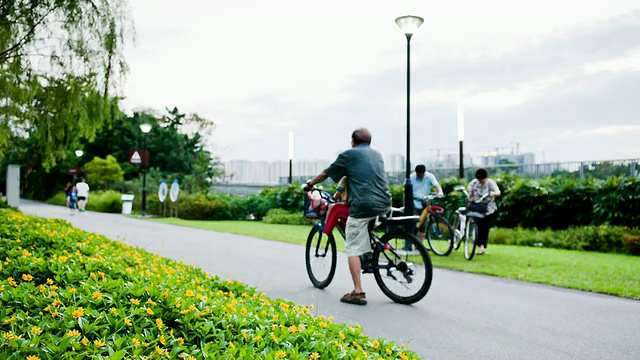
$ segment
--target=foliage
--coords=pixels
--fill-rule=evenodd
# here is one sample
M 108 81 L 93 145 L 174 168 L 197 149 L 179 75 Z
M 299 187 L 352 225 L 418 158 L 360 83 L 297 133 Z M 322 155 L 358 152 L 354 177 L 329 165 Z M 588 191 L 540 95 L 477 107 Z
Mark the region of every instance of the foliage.
M 603 225 L 601 226 L 587 226 L 573 227 L 563 230 L 556 230 L 546 229 L 542 230 L 517 228 L 513 229 L 497 228 L 492 229 L 489 242 L 497 244 L 544 247 L 571 250 L 579 250 L 612 253 L 623 253 L 633 255 L 640 255 L 640 229 L 619 226 Z
M 272 224 L 302 225 L 309 224 L 313 222 L 306 218 L 303 213 L 299 211 L 293 212 L 287 211 L 279 208 L 275 208 L 269 210 L 263 220 L 264 222 Z
M 4 320 L 0 326 L 0 357 L 29 359 L 130 358 L 164 358 L 225 359 L 276 358 L 299 359 L 321 358 L 418 358 L 415 354 L 382 339 L 375 340 L 364 336 L 360 327 L 332 323 L 333 318 L 313 317 L 309 308 L 279 299 L 271 299 L 242 283 L 206 274 L 201 269 L 151 254 L 143 250 L 73 228 L 63 219 L 50 220 L 23 215 L 14 211 L 0 211 L 0 257 L 8 259 L 0 268 L 0 307 Z
M 80 139 L 91 139 L 102 123 L 108 119 L 113 103 L 109 96 L 109 91 L 117 91 L 118 85 L 117 80 L 127 71 L 123 53 L 124 44 L 132 31 L 127 0 L 100 0 L 89 2 L 70 0 L 9 0 L 3 1 L 0 13 L 0 98 L 4 100 L 4 106 L 0 107 L 0 159 L 17 139 L 26 139 L 33 159 L 29 164 L 48 170 L 69 156 L 68 149 L 73 149 Z
M 154 170 L 160 174 L 159 179 L 165 178 L 178 179 L 182 189 L 192 193 L 206 191 L 209 187 L 212 180 L 222 177 L 223 171 L 219 158 L 211 154 L 205 147 L 206 143 L 203 134 L 207 134 L 215 129 L 215 124 L 211 121 L 201 118 L 196 114 L 184 115 L 176 108 L 167 111 L 169 116 L 158 116 L 151 112 L 135 112 L 131 117 L 121 113 L 109 124 L 105 125 L 99 132 L 94 141 L 83 145 L 85 152 L 83 159 L 90 158 L 94 156 L 104 157 L 112 153 L 124 170 L 124 179 L 129 180 L 137 179 L 142 172 L 141 165 L 129 164 L 130 151 L 136 149 L 141 151 L 146 148 L 149 154 L 149 172 Z M 145 136 L 138 127 L 143 123 L 152 124 L 152 130 Z M 198 129 L 189 133 L 190 129 Z
M 91 192 L 90 196 L 87 200 L 86 209 L 92 211 L 111 213 L 121 213 L 122 209 L 122 205 L 121 194 L 111 190 L 101 192 L 97 192 L 95 191 Z
M 98 157 L 94 157 L 93 160 L 85 164 L 82 171 L 85 173 L 87 182 L 96 184 L 99 183 L 103 184 L 105 189 L 107 189 L 110 182 L 122 181 L 124 172 L 113 156 L 107 155 L 106 160 Z

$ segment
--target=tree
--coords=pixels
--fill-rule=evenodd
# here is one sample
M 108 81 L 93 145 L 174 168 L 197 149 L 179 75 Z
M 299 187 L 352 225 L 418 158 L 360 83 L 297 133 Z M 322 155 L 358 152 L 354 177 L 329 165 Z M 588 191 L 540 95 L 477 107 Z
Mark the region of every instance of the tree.
M 84 165 L 83 170 L 89 183 L 102 183 L 106 191 L 110 182 L 119 181 L 123 181 L 123 176 L 124 172 L 118 163 L 115 157 L 108 155 L 105 160 L 98 157 L 94 157 L 93 160 Z
M 132 31 L 127 0 L 100 0 L 88 1 L 66 0 L 3 0 L 0 9 L 0 160 L 16 139 L 23 138 L 30 139 L 35 161 L 32 165 L 49 170 L 59 161 L 69 156 L 68 148 L 78 144 L 81 139 L 91 139 L 104 123 L 110 119 L 110 111 L 117 105 L 108 93 L 117 91 L 119 80 L 127 70 L 122 47 Z

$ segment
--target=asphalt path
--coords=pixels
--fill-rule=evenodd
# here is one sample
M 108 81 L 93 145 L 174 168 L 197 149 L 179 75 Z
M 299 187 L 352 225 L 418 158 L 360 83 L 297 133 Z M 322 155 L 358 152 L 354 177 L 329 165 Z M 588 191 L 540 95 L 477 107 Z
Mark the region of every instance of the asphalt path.
M 634 359 L 640 359 L 640 301 L 500 278 L 435 268 L 432 286 L 426 297 L 415 305 L 402 305 L 392 302 L 380 291 L 372 275 L 363 275 L 363 287 L 367 293 L 368 306 L 359 306 L 340 303 L 338 299 L 352 288 L 345 255 L 339 252 L 337 272 L 332 284 L 324 290 L 314 288 L 306 275 L 303 246 L 217 232 L 169 225 L 121 215 L 87 212 L 71 216 L 66 208 L 22 200 L 19 209 L 25 213 L 44 217 L 67 219 L 77 228 L 97 233 L 175 260 L 183 260 L 223 279 L 239 280 L 264 292 L 271 298 L 281 298 L 302 305 L 314 305 L 314 315 L 334 316 L 336 322 L 362 326 L 365 335 L 402 343 L 425 359 Z

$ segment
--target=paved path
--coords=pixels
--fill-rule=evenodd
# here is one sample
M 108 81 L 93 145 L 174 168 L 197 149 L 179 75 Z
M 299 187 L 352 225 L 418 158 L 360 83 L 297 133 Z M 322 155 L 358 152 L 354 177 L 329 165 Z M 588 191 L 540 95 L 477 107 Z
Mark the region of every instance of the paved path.
M 303 305 L 313 304 L 315 315 L 335 316 L 335 322 L 361 324 L 366 335 L 403 343 L 426 359 L 582 359 L 640 359 L 640 301 L 565 289 L 488 276 L 436 269 L 432 286 L 426 297 L 419 303 L 409 306 L 393 303 L 380 292 L 372 276 L 363 276 L 363 283 L 370 304 L 363 307 L 339 303 L 339 297 L 352 288 L 344 254 L 339 259 L 336 277 L 326 290 L 315 289 L 308 280 L 304 264 L 304 248 L 300 246 L 217 232 L 174 226 L 117 215 L 88 212 L 71 217 L 66 208 L 23 200 L 19 208 L 25 213 L 54 218 L 59 217 L 69 220 L 76 227 L 146 249 L 151 252 L 195 265 L 224 279 L 235 279 L 256 287 L 272 298 L 282 298 Z

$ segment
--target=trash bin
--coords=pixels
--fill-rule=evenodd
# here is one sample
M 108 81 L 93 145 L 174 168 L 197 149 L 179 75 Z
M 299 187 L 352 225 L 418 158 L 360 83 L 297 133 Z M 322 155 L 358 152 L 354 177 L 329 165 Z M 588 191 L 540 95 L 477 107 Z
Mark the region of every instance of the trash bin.
M 124 194 L 121 196 L 122 204 L 122 214 L 126 214 L 127 215 L 131 214 L 132 210 L 132 206 L 134 197 L 134 195 Z

